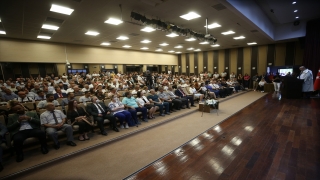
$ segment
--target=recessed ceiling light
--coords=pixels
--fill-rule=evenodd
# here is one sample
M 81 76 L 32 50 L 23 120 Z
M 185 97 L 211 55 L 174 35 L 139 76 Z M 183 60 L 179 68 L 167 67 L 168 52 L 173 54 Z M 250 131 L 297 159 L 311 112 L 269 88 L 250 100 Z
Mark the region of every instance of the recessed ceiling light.
M 87 35 L 96 36 L 100 34 L 100 33 L 93 31 L 87 31 L 85 34 Z
M 0 29 L 0 34 L 6 34 L 6 32 L 1 30 Z
M 152 32 L 156 30 L 157 29 L 155 29 L 151 27 L 146 27 L 140 30 L 141 31 L 148 32 Z
M 188 12 L 190 13 L 180 16 L 180 17 L 187 20 L 190 20 L 201 17 L 201 16 L 196 13 L 192 12 Z
M 297 19 L 300 17 L 297 17 L 299 16 L 295 17 Z
M 164 51 L 161 49 L 157 49 L 154 51 Z
M 195 41 L 197 39 L 190 37 L 192 38 L 185 39 L 185 41 Z
M 45 24 L 43 24 L 42 28 L 44 29 L 57 30 L 60 28 L 57 26 Z
M 178 54 L 182 52 L 174 52 Z
M 166 46 L 170 44 L 164 43 L 163 43 L 158 45 L 162 46 Z
M 65 7 L 53 4 L 52 5 L 50 11 L 59 13 L 69 15 L 75 10 L 73 9 L 72 9 Z
M 234 34 L 236 32 L 232 31 L 225 31 L 227 32 L 222 32 L 221 34 L 225 35 Z
M 104 42 L 100 44 L 103 45 L 107 46 L 111 45 L 111 44 L 107 42 Z
M 211 45 L 211 47 L 219 47 L 221 45 L 217 44 L 213 44 L 215 45 Z
M 169 52 L 172 53 L 176 51 L 171 50 L 167 52 Z
M 165 35 L 169 37 L 173 37 L 180 36 L 175 33 L 170 33 L 172 34 Z
M 183 48 L 183 46 L 179 45 L 177 46 L 173 47 L 175 48 Z
M 201 51 L 201 49 L 196 49 L 193 51 Z
M 239 37 L 234 37 L 232 38 L 236 40 L 239 39 L 244 39 L 246 37 L 242 36 L 237 36 Z
M 37 38 L 44 39 L 50 39 L 51 37 L 50 36 L 46 36 L 38 35 Z
M 294 12 L 298 12 L 298 10 L 294 10 Z
M 193 50 L 195 48 L 189 48 L 186 50 Z
M 296 4 L 296 2 L 292 2 L 292 4 Z
M 121 47 L 128 48 L 133 47 L 129 45 L 125 45 Z
M 209 42 L 205 41 L 200 43 L 198 44 L 209 44 Z
M 130 39 L 128 37 L 124 36 L 120 36 L 117 38 L 115 39 L 124 40 Z
M 249 45 L 253 45 L 258 44 L 256 42 L 252 42 L 250 43 L 246 43 Z
M 213 24 L 208 25 L 208 29 L 213 29 L 214 28 L 221 27 L 221 25 L 217 23 L 213 23 Z M 204 27 L 206 27 L 205 25 Z
M 141 43 L 150 43 L 152 41 L 148 40 L 145 40 L 141 41 Z
M 0 17 L 0 21 L 1 23 L 1 19 Z
M 145 50 L 150 49 L 147 47 L 141 47 L 143 48 L 139 48 Z
M 118 25 L 122 23 L 123 23 L 123 21 L 115 18 L 110 18 L 103 23 L 106 23 L 114 25 Z

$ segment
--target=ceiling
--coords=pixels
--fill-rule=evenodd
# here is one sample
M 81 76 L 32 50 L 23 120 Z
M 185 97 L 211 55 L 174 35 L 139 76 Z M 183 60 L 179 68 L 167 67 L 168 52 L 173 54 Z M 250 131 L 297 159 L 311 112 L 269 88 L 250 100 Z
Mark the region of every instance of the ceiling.
M 269 37 L 248 20 L 235 14 L 231 6 L 227 5 L 226 0 L 134 0 L 27 0 L 0 0 L 0 30 L 5 30 L 6 34 L 0 37 L 24 39 L 71 44 L 76 44 L 124 49 L 123 45 L 130 45 L 132 50 L 156 52 L 154 51 L 159 47 L 163 49 L 162 53 L 166 53 L 170 50 L 183 53 L 190 52 L 194 50 L 186 50 L 189 48 L 200 49 L 204 51 L 248 46 L 247 42 L 256 42 L 260 45 L 264 44 L 277 43 Z M 206 34 L 205 23 L 206 18 L 208 18 L 208 24 L 217 23 L 222 27 L 207 30 L 218 40 L 219 47 L 214 47 L 198 44 L 202 41 L 184 41 L 188 37 L 182 36 L 171 38 L 166 36 L 169 32 L 159 30 L 149 33 L 140 31 L 144 26 L 142 22 L 134 20 L 130 16 L 132 11 L 144 15 L 149 19 L 159 19 L 164 22 L 173 24 L 183 28 L 189 29 L 199 33 Z M 254 0 L 274 24 L 292 22 L 295 20 L 290 13 L 292 9 L 290 0 Z M 300 8 L 299 13 L 304 20 L 320 17 L 319 12 L 319 2 L 314 1 L 315 4 L 309 3 L 301 3 L 309 0 L 300 0 L 295 6 Z M 74 9 L 73 13 L 70 16 L 49 11 L 52 4 L 64 6 Z M 201 17 L 189 21 L 178 17 L 192 11 L 198 13 Z M 121 19 L 121 15 L 124 22 L 117 26 L 104 23 L 110 17 Z M 41 28 L 46 21 L 50 24 L 59 26 L 58 31 L 46 30 Z M 40 34 L 52 36 L 50 40 L 44 40 L 36 38 Z M 84 35 L 88 31 L 96 31 L 101 34 L 95 36 Z M 221 33 L 232 29 L 236 34 L 228 35 L 222 35 Z M 116 40 L 120 35 L 129 37 L 129 40 Z M 236 41 L 232 38 L 241 35 L 247 38 Z M 111 42 L 111 46 L 101 46 L 101 42 Z M 153 41 L 147 44 L 139 42 L 146 39 Z M 163 47 L 158 45 L 165 42 L 170 45 Z M 274 13 L 269 14 L 270 8 L 274 9 Z M 178 45 L 182 45 L 184 48 L 173 48 Z M 142 47 L 148 47 L 148 50 L 141 50 Z M 311 7 L 312 13 L 307 9 Z M 119 4 L 121 3 L 122 11 L 120 9 Z

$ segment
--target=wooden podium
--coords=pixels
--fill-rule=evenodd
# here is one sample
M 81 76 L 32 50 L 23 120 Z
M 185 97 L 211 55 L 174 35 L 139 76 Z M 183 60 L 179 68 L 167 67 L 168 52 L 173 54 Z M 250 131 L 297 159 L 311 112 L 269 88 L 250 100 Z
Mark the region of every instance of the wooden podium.
M 298 79 L 295 77 L 291 77 L 285 76 L 287 77 L 283 77 L 283 82 L 281 88 L 281 93 L 283 97 L 290 99 L 298 99 L 302 98 L 302 90 L 303 80 Z
M 218 102 L 214 105 L 216 108 L 213 107 L 213 105 L 211 105 L 199 104 L 199 111 L 209 113 L 211 112 L 211 109 L 217 109 L 218 111 L 219 107 L 219 102 Z

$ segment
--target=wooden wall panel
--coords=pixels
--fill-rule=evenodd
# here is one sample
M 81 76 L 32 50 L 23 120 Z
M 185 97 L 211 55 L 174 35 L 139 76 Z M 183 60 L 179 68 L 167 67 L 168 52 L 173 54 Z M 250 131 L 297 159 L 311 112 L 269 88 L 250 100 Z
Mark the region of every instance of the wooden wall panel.
M 224 64 L 225 58 L 225 50 L 219 50 L 219 56 L 218 54 L 219 58 L 219 63 L 217 72 L 219 73 L 219 74 L 225 70 L 225 62 Z
M 208 68 L 208 53 L 210 53 L 206 51 L 204 52 L 203 53 L 203 67 L 202 71 L 205 72 L 209 71 L 207 70 Z M 200 69 L 199 70 L 200 72 Z
M 54 64 L 45 64 L 46 72 L 46 74 L 50 74 L 54 73 L 54 69 L 52 68 L 54 68 L 53 65 Z
M 244 59 L 243 61 L 244 57 L 243 53 L 244 53 L 242 46 L 241 48 L 238 48 L 237 63 L 237 73 L 235 74 L 239 75 L 237 74 L 242 74 L 243 76 L 243 68 L 244 70 L 243 66 L 245 65 L 243 65 Z M 239 69 L 240 68 L 242 69 Z
M 56 63 L 57 69 L 57 71 L 58 75 L 62 75 L 63 73 L 67 73 L 66 70 L 66 64 L 64 63 L 58 63 L 57 65 Z
M 207 71 L 212 73 L 213 71 L 214 64 L 213 66 L 214 63 L 213 58 L 213 51 L 209 51 L 208 54 L 208 66 L 206 67 Z
M 258 74 L 261 75 L 264 73 L 266 73 L 267 67 L 267 51 L 268 47 L 267 45 L 263 45 L 258 47 Z
M 182 67 L 181 69 L 182 63 L 182 56 L 180 53 L 178 56 L 178 74 L 181 74 L 182 72 Z
M 269 44 L 267 50 L 267 66 L 275 66 L 275 44 Z
M 214 52 L 213 50 L 213 54 L 214 64 L 213 63 L 214 68 L 212 72 L 213 73 L 220 71 L 219 70 L 219 50 L 215 50 Z
M 83 64 L 73 63 L 72 65 L 72 69 L 84 69 Z
M 194 74 L 195 72 L 195 57 L 194 53 L 189 53 L 189 66 L 188 70 L 189 68 L 189 73 L 190 73 Z
M 119 73 L 123 73 L 124 72 L 123 69 L 124 71 L 124 66 L 122 65 L 117 65 L 117 68 Z M 144 71 L 146 71 L 146 66 L 145 69 Z
M 197 70 L 198 68 L 198 75 L 201 71 L 202 73 L 204 68 L 203 69 L 204 66 L 204 52 L 199 52 L 197 53 L 198 55 L 198 65 Z
M 21 66 L 17 63 L 18 64 L 14 64 L 13 67 L 13 73 L 16 74 L 21 74 Z
M 247 74 L 246 73 L 250 75 L 251 75 L 251 47 L 244 47 L 243 50 L 244 59 L 243 60 L 243 74 Z
M 301 49 L 301 46 L 299 42 L 296 42 L 295 45 L 296 53 L 294 63 L 294 65 L 302 65 L 303 61 L 304 49 Z
M 295 56 L 296 52 L 295 46 L 295 42 L 287 42 L 286 45 L 286 54 L 285 61 L 285 65 L 294 65 Z
M 258 46 L 252 46 L 251 49 L 251 71 L 250 73 L 252 77 L 253 75 L 257 74 L 258 70 L 257 71 L 258 67 L 257 68 L 258 64 Z
M 39 68 L 38 64 L 34 63 L 29 63 L 29 73 L 32 74 L 39 74 Z M 64 65 L 65 67 L 65 64 Z
M 237 61 L 238 49 L 234 48 L 230 50 L 230 68 L 229 66 L 230 71 L 228 72 L 231 72 L 227 75 L 230 75 L 233 71 L 236 75 L 237 73 Z
M 186 73 L 186 54 L 182 54 L 181 59 L 182 64 L 181 65 L 181 71 L 182 75 L 184 73 Z
M 281 66 L 285 65 L 286 49 L 286 44 L 284 43 L 280 43 L 282 44 L 276 44 L 275 47 L 275 66 Z
M 222 71 L 226 71 L 229 76 L 230 72 L 230 49 L 225 49 L 225 53 L 223 54 L 225 54 L 224 61 L 224 69 L 223 67 L 224 70 Z M 227 68 L 229 69 L 226 69 Z
M 190 53 L 186 54 L 186 75 L 188 75 L 189 77 L 190 73 L 190 54 L 188 54 Z

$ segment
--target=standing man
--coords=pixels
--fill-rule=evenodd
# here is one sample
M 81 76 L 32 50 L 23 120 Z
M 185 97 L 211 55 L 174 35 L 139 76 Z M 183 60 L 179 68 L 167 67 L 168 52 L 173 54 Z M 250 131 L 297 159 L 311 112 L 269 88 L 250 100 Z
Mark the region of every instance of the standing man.
M 116 121 L 115 117 L 111 114 L 111 109 L 105 105 L 106 104 L 100 102 L 96 96 L 93 96 L 91 99 L 92 103 L 87 105 L 86 108 L 87 112 L 92 115 L 94 119 L 97 123 L 102 135 L 107 135 L 107 133 L 104 128 L 104 119 L 108 119 L 109 120 L 113 130 L 117 132 L 119 132 L 119 130 L 117 128 Z
M 23 161 L 24 157 L 22 149 L 23 147 L 23 142 L 28 138 L 32 137 L 36 137 L 38 138 L 41 145 L 41 151 L 43 154 L 47 154 L 48 152 L 45 132 L 40 129 L 40 121 L 38 115 L 34 112 L 30 111 L 26 112 L 24 108 L 21 104 L 18 104 L 11 108 L 15 113 L 8 118 L 8 129 L 13 140 L 14 146 L 16 153 L 16 161 L 19 162 Z
M 46 131 L 48 135 L 54 142 L 54 147 L 56 150 L 60 148 L 60 144 L 58 140 L 58 135 L 57 131 L 61 130 L 65 132 L 67 136 L 67 145 L 72 146 L 76 146 L 76 145 L 73 141 L 73 130 L 71 125 L 67 124 L 65 124 L 66 120 L 66 116 L 63 112 L 59 110 L 55 110 L 55 105 L 50 102 L 46 104 L 46 111 L 41 114 L 40 117 L 41 125 L 45 127 L 46 127 Z
M 313 80 L 313 76 L 312 71 L 308 69 L 303 66 L 302 66 L 299 68 L 301 72 L 299 76 L 298 75 L 298 79 L 304 80 L 303 85 L 302 91 L 305 95 L 306 98 L 310 98 L 310 94 L 313 90 L 314 92 Z

